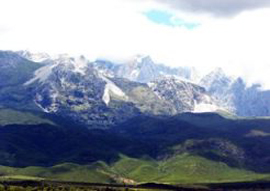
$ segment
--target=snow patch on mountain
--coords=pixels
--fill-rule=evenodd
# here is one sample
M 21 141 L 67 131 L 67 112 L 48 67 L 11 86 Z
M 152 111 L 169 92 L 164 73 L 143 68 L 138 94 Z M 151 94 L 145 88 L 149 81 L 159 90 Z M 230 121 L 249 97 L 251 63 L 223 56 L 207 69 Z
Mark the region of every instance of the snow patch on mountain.
M 29 85 L 35 82 L 36 81 L 38 81 L 42 83 L 49 77 L 52 71 L 52 69 L 57 65 L 46 65 L 42 67 L 35 71 L 34 76 L 33 78 L 24 83 L 25 86 Z
M 36 95 L 34 101 L 35 104 L 46 113 L 54 113 L 58 111 L 59 104 L 58 106 L 57 101 L 57 97 L 59 96 L 59 92 L 56 90 L 54 89 L 49 92 L 51 92 L 50 94 L 51 104 L 45 107 L 41 104 L 43 102 L 44 98 L 43 96 L 38 93 Z
M 59 92 L 58 91 L 54 91 L 54 93 L 53 91 L 51 95 L 52 103 L 48 109 L 50 109 L 47 111 L 52 112 L 57 112 L 58 108 L 58 104 L 56 103 L 57 99 L 58 95 L 59 97 Z
M 203 102 L 199 103 L 195 100 L 194 108 L 193 112 L 195 113 L 210 112 L 214 112 L 220 110 L 220 108 L 216 105 L 209 103 L 205 103 Z
M 130 77 L 136 79 L 139 75 L 140 71 L 137 69 L 135 69 L 131 72 Z
M 100 74 L 99 76 L 103 79 L 106 83 L 104 90 L 104 95 L 103 93 L 102 99 L 106 105 L 108 105 L 111 99 L 111 94 L 113 94 L 122 98 L 126 100 L 128 98 L 124 92 L 110 80 L 104 76 Z

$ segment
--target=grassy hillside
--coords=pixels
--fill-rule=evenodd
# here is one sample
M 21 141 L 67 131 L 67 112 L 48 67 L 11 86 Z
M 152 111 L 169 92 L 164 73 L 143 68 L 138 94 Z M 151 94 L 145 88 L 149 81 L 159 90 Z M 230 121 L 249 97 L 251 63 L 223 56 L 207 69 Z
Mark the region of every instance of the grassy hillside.
M 167 172 L 165 176 L 158 180 L 162 182 L 175 183 L 183 182 L 184 183 L 189 183 L 218 182 L 233 182 L 248 181 L 252 181 L 263 178 L 267 177 L 267 175 L 257 174 L 243 169 L 233 168 L 224 163 L 209 160 L 202 157 L 186 154 L 182 154 L 184 155 L 179 155 L 172 158 L 168 160 L 161 164 L 161 170 Z
M 119 160 L 109 165 L 103 162 L 97 162 L 90 165 L 79 165 L 67 163 L 50 167 L 36 167 L 16 168 L 0 166 L 0 179 L 47 179 L 69 181 L 103 183 L 128 183 L 132 184 L 137 183 L 151 182 L 175 184 L 184 183 L 212 183 L 233 182 L 254 181 L 268 178 L 269 174 L 260 174 L 241 169 L 234 168 L 230 167 L 224 163 L 212 161 L 201 157 L 188 154 L 181 154 L 162 161 L 158 161 L 151 159 L 138 159 L 132 158 L 122 155 Z
M 33 114 L 29 112 L 24 111 L 20 111 L 11 109 L 0 108 L 0 126 L 10 125 L 13 124 L 28 125 L 47 124 L 55 125 L 54 122 L 53 122 L 48 119 L 43 118 Z
M 11 179 L 18 180 L 29 180 L 34 179 L 38 180 L 43 179 L 57 180 L 68 181 L 82 182 L 103 183 L 112 183 L 113 179 L 104 171 L 103 173 L 103 168 L 107 168 L 101 163 L 95 163 L 91 165 L 79 165 L 68 163 L 63 164 L 50 167 L 36 167 L 16 168 L 0 166 L 0 175 L 1 173 L 0 180 L 13 180 Z
M 177 155 L 170 158 L 166 160 L 160 161 L 155 161 L 148 159 L 136 159 L 125 157 L 123 157 L 118 161 L 111 167 L 113 171 L 137 182 L 154 182 L 175 184 L 180 183 L 193 183 L 216 182 L 233 182 L 248 181 L 252 181 L 260 179 L 266 178 L 270 175 L 264 174 L 259 174 L 249 171 L 242 169 L 233 168 L 221 162 L 217 162 L 203 158 L 198 156 L 192 155 L 185 153 L 186 154 Z

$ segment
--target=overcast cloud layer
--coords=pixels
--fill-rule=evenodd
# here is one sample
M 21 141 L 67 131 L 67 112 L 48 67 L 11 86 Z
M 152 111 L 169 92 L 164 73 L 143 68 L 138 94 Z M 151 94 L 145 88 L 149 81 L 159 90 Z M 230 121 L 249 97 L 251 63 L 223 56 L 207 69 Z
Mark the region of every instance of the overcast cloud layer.
M 209 13 L 214 15 L 215 16 L 219 16 L 223 17 L 232 16 L 236 15 L 244 11 L 253 10 L 255 9 L 269 7 L 270 5 L 270 1 L 268 0 L 155 0 L 158 2 L 162 3 L 167 4 L 171 7 L 177 9 L 200 13 Z
M 32 51 L 48 52 L 53 54 L 62 53 L 68 53 L 74 55 L 83 54 L 90 58 L 103 57 L 118 60 L 123 60 L 135 54 L 149 54 L 156 60 L 171 66 L 197 66 L 201 72 L 205 73 L 216 67 L 222 67 L 231 74 L 243 75 L 248 82 L 262 82 L 270 88 L 269 72 L 270 68 L 270 59 L 269 55 L 270 45 L 270 26 L 269 22 L 270 14 L 270 9 L 254 9 L 268 5 L 268 1 L 256 0 L 252 1 L 248 0 L 174 0 L 101 0 L 95 1 L 85 0 L 0 0 L 0 50 L 17 50 L 28 49 Z M 167 26 L 155 23 L 148 19 L 144 13 L 152 10 L 167 11 L 175 17 L 187 22 L 198 23 L 200 25 L 192 30 L 179 26 Z M 205 14 L 196 14 L 200 11 L 222 15 L 234 15 L 234 17 L 216 17 Z M 194 12 L 180 11 L 185 7 L 191 10 L 199 10 Z M 170 6 L 168 6 L 163 2 L 170 2 Z M 235 14 L 245 10 L 242 14 Z M 167 7 L 179 7 L 177 9 Z

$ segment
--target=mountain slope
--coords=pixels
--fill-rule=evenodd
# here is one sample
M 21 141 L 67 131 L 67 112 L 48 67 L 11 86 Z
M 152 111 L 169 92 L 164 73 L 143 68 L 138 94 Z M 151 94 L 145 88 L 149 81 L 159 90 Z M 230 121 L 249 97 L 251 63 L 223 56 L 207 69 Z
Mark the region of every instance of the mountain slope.
M 0 51 L 0 107 L 8 107 L 21 109 L 30 108 L 34 110 L 38 108 L 35 105 L 32 101 L 31 96 L 27 90 L 21 85 L 26 81 L 33 76 L 34 71 L 43 66 L 42 65 L 28 60 L 21 57 L 15 53 L 10 51 Z
M 9 51 L 0 51 L 0 86 L 1 88 L 5 88 L 7 86 L 15 86 L 25 81 L 30 77 L 32 76 L 34 71 L 40 67 L 40 65 L 30 61 L 21 57 L 17 54 L 13 52 Z
M 2 108 L 0 108 L 0 125 L 2 126 L 18 124 L 19 125 L 25 124 L 26 125 L 47 124 L 55 125 L 54 122 L 49 119 L 44 118 L 41 114 L 41 116 L 39 116 L 28 111 L 20 111 L 12 109 Z

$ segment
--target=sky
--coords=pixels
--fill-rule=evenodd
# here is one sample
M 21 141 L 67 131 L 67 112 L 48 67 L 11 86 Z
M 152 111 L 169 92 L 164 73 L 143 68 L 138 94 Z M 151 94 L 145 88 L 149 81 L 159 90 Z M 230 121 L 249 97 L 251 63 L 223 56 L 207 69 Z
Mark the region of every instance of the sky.
M 46 52 L 52 54 L 67 53 L 73 55 L 84 55 L 91 59 L 100 58 L 105 58 L 121 62 L 137 54 L 149 55 L 156 61 L 171 66 L 194 66 L 204 74 L 217 67 L 221 67 L 231 75 L 242 75 L 249 84 L 256 82 L 262 83 L 265 88 L 270 88 L 270 56 L 269 52 L 270 48 L 270 0 L 264 0 L 132 0 L 100 0 L 96 1 L 88 0 L 0 0 L 0 50 L 27 50 L 35 52 Z

